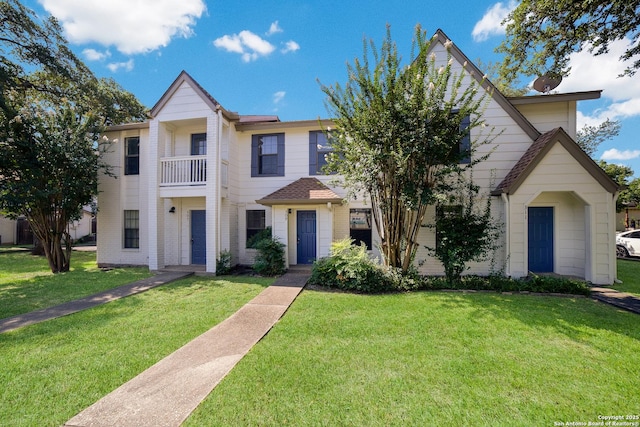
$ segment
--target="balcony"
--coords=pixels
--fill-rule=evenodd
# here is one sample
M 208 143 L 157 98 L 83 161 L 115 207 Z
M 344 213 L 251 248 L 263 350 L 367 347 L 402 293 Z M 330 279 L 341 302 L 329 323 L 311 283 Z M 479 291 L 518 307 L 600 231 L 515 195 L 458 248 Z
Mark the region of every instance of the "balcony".
M 189 156 L 165 158 L 161 159 L 161 168 L 160 187 L 190 186 L 204 186 L 206 183 L 206 156 Z

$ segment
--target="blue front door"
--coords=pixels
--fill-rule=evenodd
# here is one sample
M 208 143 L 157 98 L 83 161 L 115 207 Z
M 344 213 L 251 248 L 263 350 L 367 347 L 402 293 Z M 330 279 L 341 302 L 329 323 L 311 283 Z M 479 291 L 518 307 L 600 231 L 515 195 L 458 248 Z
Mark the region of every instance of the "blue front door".
M 532 272 L 553 272 L 554 246 L 554 234 L 553 207 L 528 207 L 528 269 Z
M 297 264 L 312 264 L 316 258 L 316 211 L 297 211 Z
M 191 213 L 191 264 L 199 264 L 203 265 L 206 264 L 206 210 L 193 210 Z

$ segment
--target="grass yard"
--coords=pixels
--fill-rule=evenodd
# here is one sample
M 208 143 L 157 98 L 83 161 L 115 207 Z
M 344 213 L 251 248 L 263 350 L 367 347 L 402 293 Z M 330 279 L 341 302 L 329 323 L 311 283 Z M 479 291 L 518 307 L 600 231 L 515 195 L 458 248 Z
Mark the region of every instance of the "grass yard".
M 103 271 L 96 267 L 96 252 L 85 252 L 73 251 L 71 261 L 71 271 L 64 273 L 54 274 L 50 271 L 45 257 L 33 256 L 27 251 L 12 247 L 1 247 L 0 252 L 0 319 L 52 306 L 83 297 L 151 276 L 147 268 L 121 268 L 108 271 Z
M 273 280 L 247 277 L 207 278 L 194 277 L 175 282 L 146 292 L 72 315 L 23 328 L 0 335 L 0 424 L 8 426 L 60 426 L 73 416 L 139 373 L 229 316 L 264 289 Z
M 274 329 L 247 355 L 188 419 L 184 426 L 280 425 L 373 426 L 403 425 L 474 426 L 551 426 L 558 422 L 599 422 L 598 415 L 637 415 L 640 407 L 640 322 L 637 316 L 585 298 L 567 298 L 485 293 L 466 293 L 420 292 L 409 294 L 367 296 L 333 292 L 304 291 Z
M 617 259 L 617 269 L 618 277 L 623 283 L 614 285 L 613 288 L 619 291 L 633 294 L 640 297 L 640 261 Z

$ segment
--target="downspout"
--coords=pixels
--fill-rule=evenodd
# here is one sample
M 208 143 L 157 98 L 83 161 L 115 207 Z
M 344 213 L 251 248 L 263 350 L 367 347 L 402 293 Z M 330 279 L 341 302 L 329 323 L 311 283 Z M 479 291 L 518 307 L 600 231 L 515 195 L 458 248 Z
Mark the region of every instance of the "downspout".
M 221 151 L 223 122 L 222 109 L 218 107 L 217 112 L 218 117 L 217 124 L 217 132 L 218 134 L 216 147 L 218 167 L 217 168 L 217 176 L 216 180 L 218 199 L 216 203 L 218 207 L 218 214 L 216 220 L 216 227 L 217 251 L 221 253 L 221 212 L 222 202 L 221 198 L 222 190 L 221 180 L 222 170 L 222 164 Z M 216 260 L 219 256 L 219 253 L 216 254 Z
M 609 227 L 611 234 L 613 242 L 613 247 L 609 250 L 610 256 L 610 263 L 609 265 L 610 275 L 613 279 L 613 283 L 622 283 L 617 277 L 617 270 L 616 247 L 615 241 L 616 229 L 616 212 L 617 200 L 621 191 L 617 190 L 612 194 L 613 210 L 613 221 L 609 221 Z
M 507 277 L 511 277 L 510 257 L 511 253 L 510 248 L 510 239 L 511 235 L 510 230 L 510 205 L 509 194 L 502 192 L 501 195 L 505 208 L 505 232 L 506 236 L 505 241 L 505 274 Z

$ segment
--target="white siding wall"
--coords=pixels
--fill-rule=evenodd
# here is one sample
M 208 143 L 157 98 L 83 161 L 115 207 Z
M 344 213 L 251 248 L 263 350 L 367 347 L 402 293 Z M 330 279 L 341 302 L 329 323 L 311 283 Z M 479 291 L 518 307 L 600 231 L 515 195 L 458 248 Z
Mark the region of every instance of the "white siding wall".
M 518 105 L 517 108 L 541 133 L 551 130 L 558 127 L 562 127 L 574 140 L 576 136 L 576 101 L 565 101 L 560 102 L 534 104 Z
M 0 216 L 0 236 L 1 244 L 15 244 L 17 238 L 16 234 L 17 230 L 17 225 L 16 221 Z
M 118 178 L 101 175 L 99 185 L 97 225 L 98 230 L 97 247 L 98 245 L 97 259 L 99 264 L 132 265 L 148 265 L 149 244 L 148 233 L 148 195 L 145 183 L 148 178 L 149 144 L 149 134 L 147 129 L 140 129 L 108 133 L 109 139 L 118 139 L 117 143 L 113 144 L 104 159 L 113 167 L 113 172 Z M 124 227 L 123 223 L 125 210 L 138 210 L 140 215 L 140 249 L 124 249 Z M 140 175 L 124 175 L 124 161 L 125 137 L 140 136 Z

